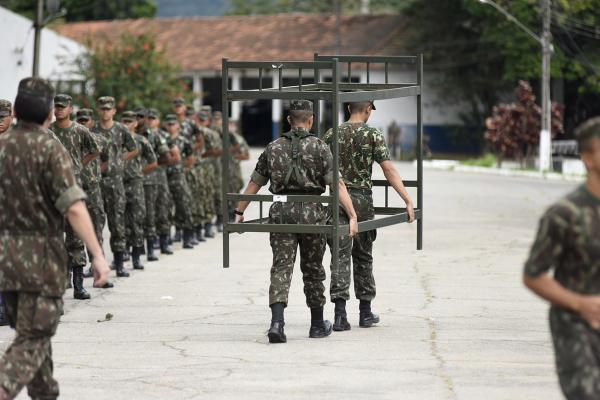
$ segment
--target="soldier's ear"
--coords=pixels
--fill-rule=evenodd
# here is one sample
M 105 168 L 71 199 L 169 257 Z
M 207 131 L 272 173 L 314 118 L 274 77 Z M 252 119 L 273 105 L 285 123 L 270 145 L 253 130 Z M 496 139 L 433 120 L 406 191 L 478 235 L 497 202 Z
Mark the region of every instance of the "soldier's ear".
M 289 115 L 286 117 L 286 119 L 290 125 L 290 126 L 292 125 L 292 121 Z

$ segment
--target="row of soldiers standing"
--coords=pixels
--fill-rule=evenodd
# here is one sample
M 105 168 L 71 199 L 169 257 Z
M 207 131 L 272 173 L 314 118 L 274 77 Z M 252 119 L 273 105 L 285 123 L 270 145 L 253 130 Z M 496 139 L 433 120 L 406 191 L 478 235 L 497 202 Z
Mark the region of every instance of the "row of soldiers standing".
M 106 221 L 110 232 L 110 247 L 113 254 L 113 266 L 118 277 L 128 277 L 129 273 L 124 264 L 130 255 L 134 269 L 144 269 L 140 256 L 146 254 L 148 262 L 158 260 L 155 250 L 167 255 L 173 254 L 171 244 L 182 239 L 184 249 L 189 249 L 222 231 L 223 216 L 221 210 L 221 159 L 224 154 L 222 136 L 222 114 L 205 105 L 197 113 L 180 98 L 172 101 L 172 112 L 161 121 L 161 114 L 155 109 L 139 108 L 121 113 L 120 122 L 115 120 L 116 109 L 114 97 L 104 96 L 97 100 L 97 121 L 91 109 L 79 109 L 76 114 L 76 121 L 72 121 L 73 103 L 71 96 L 59 94 L 54 97 L 55 121 L 50 125 L 49 134 L 61 143 L 70 154 L 76 179 L 87 195 L 86 204 L 92 220 L 98 240 L 101 244 Z M 65 246 L 68 254 L 75 299 L 89 299 L 90 295 L 83 286 L 84 276 L 92 277 L 92 270 L 84 271 L 88 256 L 83 243 L 66 222 Z M 228 154 L 232 166 L 229 181 L 229 191 L 239 192 L 243 185 L 239 162 L 249 158 L 248 145 L 233 125 L 230 130 L 230 148 Z M 171 236 L 173 225 L 176 235 Z M 104 288 L 113 287 L 108 282 Z

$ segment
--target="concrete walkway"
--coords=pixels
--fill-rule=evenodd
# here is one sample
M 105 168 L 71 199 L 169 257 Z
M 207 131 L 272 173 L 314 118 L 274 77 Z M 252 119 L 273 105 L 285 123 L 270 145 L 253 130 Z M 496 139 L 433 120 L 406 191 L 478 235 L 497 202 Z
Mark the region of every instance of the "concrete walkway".
M 180 250 L 126 279 L 115 280 L 115 289 L 102 291 L 91 288 L 91 301 L 75 302 L 68 291 L 66 312 L 54 341 L 56 375 L 61 384 L 62 399 L 311 399 L 315 398 L 374 399 L 560 399 L 546 319 L 546 306 L 523 289 L 520 279 L 522 266 L 535 231 L 537 220 L 545 206 L 574 187 L 575 183 L 426 170 L 425 251 L 415 252 L 416 225 L 401 225 L 380 230 L 374 247 L 378 293 L 373 309 L 381 314 L 381 323 L 374 329 L 359 329 L 357 300 L 348 303 L 353 330 L 319 340 L 308 339 L 309 312 L 304 303 L 300 272 L 297 268 L 286 318 L 287 345 L 269 345 L 265 335 L 270 317 L 267 292 L 271 256 L 267 234 L 232 235 L 232 269 L 221 269 L 221 239 L 215 239 L 192 250 Z M 9 329 L 1 328 L 0 345 L 3 349 L 13 336 Z M 411 164 L 401 164 L 402 175 L 407 179 L 415 179 Z M 109 312 L 114 316 L 110 321 L 101 322 Z M 331 318 L 334 309 L 329 304 L 326 314 Z M 254 163 L 246 163 L 247 175 Z

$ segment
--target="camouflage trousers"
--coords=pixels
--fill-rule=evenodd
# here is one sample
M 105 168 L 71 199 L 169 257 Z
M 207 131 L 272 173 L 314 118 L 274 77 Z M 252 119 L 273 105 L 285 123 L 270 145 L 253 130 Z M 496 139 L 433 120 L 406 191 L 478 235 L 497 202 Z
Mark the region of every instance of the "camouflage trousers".
M 211 221 L 216 215 L 215 200 L 214 202 L 216 187 L 215 180 L 215 176 L 216 172 L 214 166 L 209 162 L 205 162 L 207 163 L 202 164 L 204 168 L 203 180 L 204 184 L 203 186 L 204 200 L 204 213 L 205 222 Z
M 156 205 L 156 201 L 158 194 L 158 185 L 150 184 L 143 186 L 146 212 L 145 215 L 144 227 L 145 237 L 148 239 L 152 239 L 156 238 L 157 234 L 156 229 L 156 217 L 155 213 Z
M 157 194 L 155 206 L 156 228 L 157 233 L 160 235 L 170 234 L 171 225 L 170 214 L 173 202 L 166 176 L 165 174 L 161 182 L 157 187 Z
M 86 203 L 94 228 L 96 236 L 101 245 L 103 242 L 103 232 L 106 219 L 106 215 L 104 211 L 102 192 L 99 184 L 95 184 L 97 185 L 83 187 L 87 196 Z
M 600 332 L 592 328 L 576 314 L 572 312 L 553 307 L 550 312 L 550 323 L 555 352 L 555 360 L 561 389 L 568 400 L 587 400 L 600 399 Z
M 350 296 L 349 292 L 351 277 L 351 268 L 353 273 L 355 297 L 360 300 L 373 300 L 376 295 L 376 287 L 373 272 L 373 266 L 372 247 L 377 235 L 377 230 L 358 233 L 357 237 L 342 236 L 339 240 L 339 260 L 337 269 L 331 263 L 331 278 L 330 295 L 331 301 L 338 299 L 349 300 Z M 372 194 L 370 189 L 363 189 L 347 188 L 358 218 L 358 222 L 374 219 L 374 212 Z M 349 220 L 345 212 L 340 211 L 339 220 L 341 224 L 348 224 Z M 328 243 L 331 249 L 331 237 L 328 237 Z M 332 222 L 331 212 L 329 212 L 329 223 Z
M 215 214 L 220 217 L 222 216 L 222 178 L 221 174 L 222 168 L 220 163 L 221 159 L 219 158 L 215 168 L 214 183 L 214 200 Z
M 303 277 L 305 298 L 307 307 L 322 307 L 326 302 L 324 294 L 325 288 L 323 283 L 327 277 L 322 262 L 326 247 L 326 238 L 323 234 L 271 233 L 270 240 L 273 256 L 273 262 L 270 273 L 269 304 L 280 303 L 288 304 L 289 291 L 298 247 L 300 248 L 300 266 Z M 273 203 L 269 211 L 269 223 L 304 223 L 323 224 L 326 219 L 321 204 L 307 203 L 303 205 L 288 203 Z M 302 210 L 305 205 L 306 209 Z
M 125 226 L 127 247 L 144 247 L 144 226 L 146 215 L 144 188 L 142 179 L 136 179 L 130 181 L 124 182 L 126 202 L 125 213 Z
M 192 218 L 192 222 L 194 226 L 199 226 L 202 222 L 202 208 L 200 187 L 200 183 L 197 170 L 195 166 L 185 169 L 185 178 L 189 188 L 190 194 L 190 203 Z
M 29 395 L 32 399 L 56 399 L 59 395 L 59 384 L 53 377 L 53 368 L 51 340 L 56 331 L 63 308 L 63 300 L 59 297 L 46 297 L 34 292 L 3 292 L 7 318 L 12 328 L 16 330 L 16 336 L 0 360 L 0 384 L 7 393 L 9 399 L 14 399 L 25 385 Z
M 126 239 L 124 215 L 126 202 L 125 197 L 125 191 L 122 179 L 119 175 L 115 177 L 104 177 L 102 181 L 102 191 L 104 202 L 104 208 L 107 216 L 108 226 L 110 233 L 110 246 L 112 252 L 123 252 L 126 248 Z
M 191 196 L 190 191 L 183 173 L 177 173 L 168 177 L 169 181 L 169 186 L 175 206 L 175 216 L 174 221 L 177 229 L 193 229 L 193 225 L 191 207 Z
M 65 220 L 65 247 L 67 251 L 68 257 L 68 264 L 69 268 L 84 266 L 87 264 L 87 258 L 84 244 L 75 233 L 69 223 Z

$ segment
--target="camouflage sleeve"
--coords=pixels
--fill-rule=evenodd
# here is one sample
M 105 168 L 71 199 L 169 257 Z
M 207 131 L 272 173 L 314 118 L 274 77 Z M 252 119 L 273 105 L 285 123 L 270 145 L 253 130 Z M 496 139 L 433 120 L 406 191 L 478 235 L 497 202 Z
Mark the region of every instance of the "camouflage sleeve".
M 329 147 L 326 143 L 323 143 L 321 147 L 321 156 L 323 163 L 323 169 L 324 185 L 331 185 L 333 180 L 333 157 L 331 151 Z
M 144 138 L 141 143 L 142 151 L 142 156 L 145 160 L 147 164 L 152 164 L 156 162 L 157 162 L 157 158 L 149 142 Z
M 264 186 L 268 183 L 270 176 L 268 165 L 267 150 L 265 150 L 260 156 L 257 163 L 254 171 L 251 176 L 251 180 L 260 186 Z
M 83 154 L 95 154 L 100 153 L 101 148 L 94 136 L 87 128 L 81 125 L 80 128 L 81 134 L 83 138 L 84 151 Z
M 190 156 L 194 153 L 191 143 L 188 139 L 184 138 L 183 137 L 182 146 L 182 156 L 186 158 Z
M 540 221 L 537 235 L 530 251 L 529 257 L 526 262 L 524 268 L 524 274 L 533 277 L 535 277 L 552 269 L 557 267 L 556 262 L 561 259 L 564 249 L 565 230 L 568 225 L 568 220 L 558 207 L 551 207 L 544 215 Z
M 333 130 L 332 129 L 328 129 L 322 137 L 322 140 L 329 146 L 331 146 L 332 138 L 333 134 Z
M 373 129 L 373 159 L 378 163 L 385 161 L 390 160 L 389 148 L 386 143 L 382 132 L 377 129 Z
M 48 159 L 48 166 L 45 171 L 46 177 L 47 190 L 56 208 L 61 214 L 65 214 L 71 205 L 79 200 L 83 200 L 87 197 L 84 192 L 76 183 L 69 155 L 61 144 L 54 142 L 51 147 Z
M 122 130 L 123 144 L 125 149 L 130 152 L 136 150 L 137 148 L 135 140 L 129 132 L 124 126 L 122 126 Z

